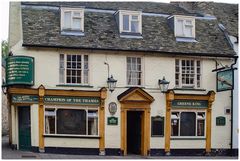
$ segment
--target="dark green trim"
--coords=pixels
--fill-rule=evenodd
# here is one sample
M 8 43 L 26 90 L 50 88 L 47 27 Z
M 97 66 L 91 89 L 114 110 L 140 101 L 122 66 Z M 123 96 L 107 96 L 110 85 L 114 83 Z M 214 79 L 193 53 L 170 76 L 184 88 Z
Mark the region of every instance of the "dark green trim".
M 206 138 L 185 138 L 179 137 L 181 138 L 170 138 L 170 140 L 206 140 Z
M 79 85 L 65 84 L 60 84 L 55 86 L 60 87 L 80 87 L 93 88 L 93 86 L 87 85 Z
M 54 135 L 49 135 L 45 134 L 42 136 L 47 137 L 52 137 L 65 138 L 79 138 L 92 139 L 100 139 L 100 136 L 72 136 L 68 135 L 70 136 L 56 135 L 58 134 Z

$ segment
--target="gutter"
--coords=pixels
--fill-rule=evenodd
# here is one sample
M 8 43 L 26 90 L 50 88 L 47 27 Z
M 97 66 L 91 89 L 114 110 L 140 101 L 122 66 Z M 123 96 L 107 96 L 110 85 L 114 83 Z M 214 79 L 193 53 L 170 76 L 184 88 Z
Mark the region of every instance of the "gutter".
M 128 49 L 122 49 L 104 48 L 100 48 L 78 47 L 74 47 L 59 45 L 39 45 L 27 44 L 23 43 L 22 46 L 25 47 L 31 47 L 48 48 L 53 48 L 70 49 L 81 49 L 92 50 L 109 51 L 117 51 L 134 52 L 138 52 L 155 53 L 159 53 L 167 55 L 171 55 L 192 56 L 200 56 L 215 57 L 232 58 L 236 58 L 237 60 L 238 56 L 236 55 L 224 54 L 206 53 L 194 53 L 176 52 L 163 51 L 149 50 L 140 50 L 132 49 L 134 50 Z

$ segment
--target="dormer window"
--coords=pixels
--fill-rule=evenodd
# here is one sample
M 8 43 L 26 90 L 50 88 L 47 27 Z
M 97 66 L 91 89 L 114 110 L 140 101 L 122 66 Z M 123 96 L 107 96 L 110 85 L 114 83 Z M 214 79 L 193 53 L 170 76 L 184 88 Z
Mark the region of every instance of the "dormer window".
M 191 38 L 195 38 L 195 21 L 194 17 L 186 16 L 174 16 L 174 25 L 175 37 L 180 37 Z
M 84 9 L 74 8 L 61 8 L 61 30 L 64 31 L 71 31 L 80 32 L 84 32 Z
M 138 34 L 141 35 L 142 33 L 142 13 L 139 11 L 131 11 L 119 10 L 118 14 L 118 18 L 119 22 L 118 21 L 119 29 L 120 33 L 125 33 L 129 35 L 134 35 Z

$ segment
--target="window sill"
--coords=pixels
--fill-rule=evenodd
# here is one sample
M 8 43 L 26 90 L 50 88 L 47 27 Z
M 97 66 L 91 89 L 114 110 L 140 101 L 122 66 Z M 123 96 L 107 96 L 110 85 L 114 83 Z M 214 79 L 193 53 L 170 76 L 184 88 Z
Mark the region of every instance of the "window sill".
M 206 89 L 194 88 L 186 88 L 182 87 L 184 88 L 176 87 L 172 89 L 175 90 L 181 90 L 194 91 L 206 91 Z
M 69 30 L 67 31 L 61 31 L 61 35 L 72 36 L 85 36 L 84 32 L 80 31 Z
M 125 86 L 125 88 L 129 88 L 136 87 L 145 89 L 145 87 L 140 85 L 129 85 Z
M 93 86 L 87 85 L 81 85 L 67 84 L 60 84 L 55 86 L 60 87 L 80 87 L 93 88 Z
M 173 137 L 175 138 L 170 138 L 170 140 L 206 140 L 205 136 L 204 138 L 202 137 Z
M 199 42 L 194 39 L 194 38 L 180 37 L 176 37 L 176 41 L 179 42 L 192 42 L 196 43 Z
M 52 134 L 45 134 L 42 136 L 47 137 L 52 137 L 67 138 L 79 138 L 94 139 L 98 139 L 101 137 L 99 136 L 85 136 L 71 135 L 66 135 Z
M 121 38 L 132 38 L 139 39 L 143 39 L 142 35 L 141 34 L 141 33 L 127 32 L 121 32 L 120 35 Z
M 163 135 L 153 135 L 150 137 L 157 138 L 161 137 L 161 138 L 165 136 Z

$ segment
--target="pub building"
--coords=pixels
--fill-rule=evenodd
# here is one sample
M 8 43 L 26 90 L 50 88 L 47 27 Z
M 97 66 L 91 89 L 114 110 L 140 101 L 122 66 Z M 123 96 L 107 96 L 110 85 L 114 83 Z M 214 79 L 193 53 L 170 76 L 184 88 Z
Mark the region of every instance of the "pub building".
M 193 13 L 173 3 L 133 2 L 10 2 L 10 24 L 9 41 L 12 55 L 7 58 L 6 84 L 9 107 L 10 124 L 9 143 L 13 149 L 47 153 L 56 153 L 100 155 L 125 155 L 134 154 L 146 156 L 153 155 L 229 155 L 238 149 L 231 149 L 231 92 L 233 85 L 233 70 L 232 65 L 236 62 L 237 56 L 233 49 L 225 31 L 219 26 L 217 18 L 213 15 L 209 15 Z

